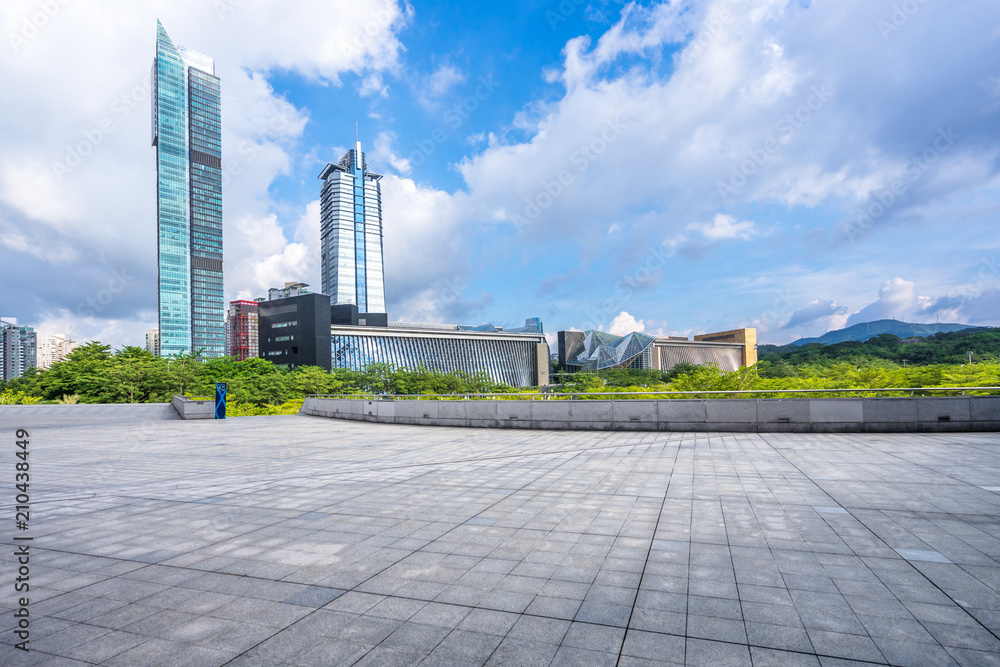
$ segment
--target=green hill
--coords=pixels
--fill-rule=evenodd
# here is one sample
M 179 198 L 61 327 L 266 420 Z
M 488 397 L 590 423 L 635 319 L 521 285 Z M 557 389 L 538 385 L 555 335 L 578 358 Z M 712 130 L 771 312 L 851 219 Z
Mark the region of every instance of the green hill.
M 965 328 L 959 331 L 938 333 L 925 337 L 910 336 L 905 339 L 890 333 L 879 334 L 864 341 L 850 340 L 829 344 L 814 343 L 802 345 L 792 344 L 784 346 L 760 345 L 757 350 L 760 360 L 775 364 L 798 366 L 805 364 L 826 364 L 844 361 L 861 364 L 873 360 L 884 360 L 903 365 L 960 364 L 968 362 L 968 352 L 973 352 L 973 360 L 977 362 L 993 360 L 1000 360 L 1000 328 L 979 327 L 975 328 Z
M 795 341 L 790 345 L 799 346 L 814 344 L 821 344 L 826 345 L 851 341 L 865 341 L 875 336 L 883 334 L 891 334 L 900 338 L 925 337 L 940 333 L 955 332 L 970 328 L 970 325 L 953 323 L 940 323 L 930 324 L 908 323 L 890 319 L 861 323 L 842 329 L 828 332 L 822 336 L 814 338 L 806 338 Z

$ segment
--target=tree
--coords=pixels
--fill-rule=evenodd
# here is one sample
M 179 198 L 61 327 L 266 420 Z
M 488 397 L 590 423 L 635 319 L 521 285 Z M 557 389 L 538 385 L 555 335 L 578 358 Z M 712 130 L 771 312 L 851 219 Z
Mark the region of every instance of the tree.
M 167 369 L 167 389 L 174 394 L 184 395 L 188 393 L 207 393 L 207 386 L 205 369 L 199 358 L 185 353 L 169 359 Z
M 115 354 L 110 367 L 105 390 L 101 394 L 102 403 L 116 403 L 120 402 L 131 403 L 155 401 L 163 396 L 168 386 L 166 379 L 167 375 L 167 366 L 165 361 L 138 347 L 124 347 Z
M 82 403 L 93 403 L 100 402 L 100 396 L 105 389 L 111 366 L 113 364 L 110 346 L 94 341 L 77 348 L 43 373 L 40 383 L 41 392 L 45 399 L 50 400 L 66 395 L 78 394 Z
M 310 394 L 318 394 L 333 393 L 335 381 L 333 375 L 324 369 L 316 366 L 301 366 L 294 369 L 290 375 L 290 393 L 299 397 L 304 397 Z

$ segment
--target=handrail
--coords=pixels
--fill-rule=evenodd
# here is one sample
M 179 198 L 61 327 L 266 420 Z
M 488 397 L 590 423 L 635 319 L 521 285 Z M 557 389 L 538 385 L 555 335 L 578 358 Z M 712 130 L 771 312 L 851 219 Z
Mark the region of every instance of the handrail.
M 910 392 L 910 398 L 917 392 L 934 392 L 961 391 L 963 396 L 969 391 L 979 391 L 1000 392 L 1000 387 L 922 387 L 916 388 L 827 389 L 738 390 L 675 391 L 667 390 L 640 392 L 548 392 L 453 394 L 412 394 L 404 395 L 382 394 L 308 394 L 308 398 L 342 398 L 372 400 L 418 400 L 447 398 L 452 399 L 477 400 L 503 398 L 513 399 L 522 397 L 526 400 L 535 400 L 535 397 L 542 397 L 547 400 L 553 397 L 580 397 L 611 396 L 611 400 L 624 396 L 704 396 L 708 395 L 725 396 L 736 396 L 786 394 L 857 394 L 860 398 L 862 393 L 893 393 Z

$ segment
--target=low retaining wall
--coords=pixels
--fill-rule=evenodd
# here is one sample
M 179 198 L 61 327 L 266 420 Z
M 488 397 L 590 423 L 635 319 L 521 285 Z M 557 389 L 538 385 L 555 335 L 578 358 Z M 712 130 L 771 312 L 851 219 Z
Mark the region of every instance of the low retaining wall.
M 63 404 L 0 406 L 0 425 L 20 428 L 133 422 L 137 424 L 148 421 L 178 420 L 178 413 L 170 403 L 156 404 Z
M 174 395 L 172 403 L 174 408 L 181 419 L 189 420 L 192 419 L 215 419 L 215 400 L 193 400 L 182 396 Z
M 593 430 L 846 433 L 857 432 L 939 432 L 1000 431 L 1000 397 L 942 397 L 819 399 L 616 400 L 388 400 L 307 397 L 299 414 L 385 423 L 444 426 L 572 430 Z

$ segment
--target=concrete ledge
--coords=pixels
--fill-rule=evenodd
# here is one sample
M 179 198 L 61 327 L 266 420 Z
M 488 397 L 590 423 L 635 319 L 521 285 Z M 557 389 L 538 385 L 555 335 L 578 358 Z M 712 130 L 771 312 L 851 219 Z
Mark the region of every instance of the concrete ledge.
M 881 399 L 802 399 L 809 401 L 810 417 L 810 423 L 862 423 L 864 419 L 864 402 Z
M 384 400 L 307 398 L 299 414 L 389 423 L 415 425 L 561 430 L 665 431 L 671 432 L 822 433 L 960 432 L 1000 430 L 1000 397 L 915 397 L 910 398 L 781 399 L 641 400 Z
M 193 400 L 176 394 L 173 398 L 172 405 L 181 419 L 189 420 L 196 419 L 215 419 L 215 400 Z
M 0 424 L 9 425 L 15 428 L 62 426 L 93 424 L 131 423 L 139 426 L 148 422 L 175 420 L 181 419 L 174 407 L 169 403 L 152 403 L 148 404 L 78 404 L 22 405 L 0 406 Z

